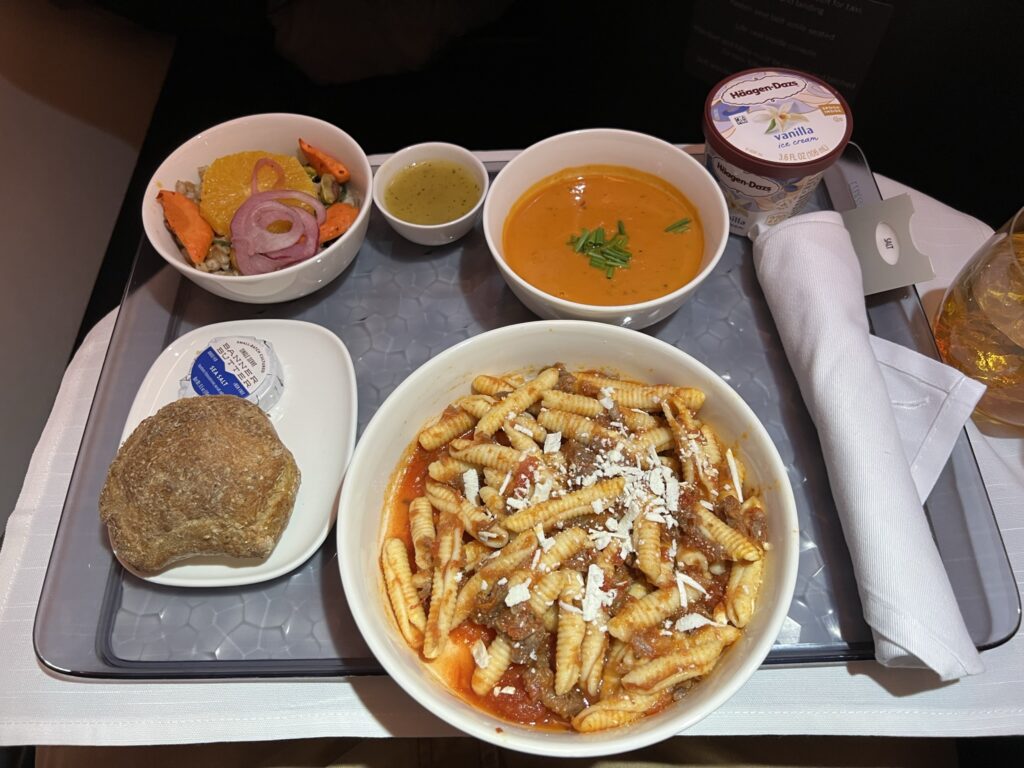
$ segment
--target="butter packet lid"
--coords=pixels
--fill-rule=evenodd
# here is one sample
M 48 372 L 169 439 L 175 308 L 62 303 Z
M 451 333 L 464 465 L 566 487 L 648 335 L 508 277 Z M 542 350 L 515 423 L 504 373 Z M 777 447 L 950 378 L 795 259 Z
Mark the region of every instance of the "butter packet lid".
M 244 336 L 215 337 L 196 357 L 190 366 L 189 375 L 180 380 L 179 398 L 208 395 L 232 395 L 241 397 L 257 405 L 265 411 L 269 411 L 280 399 L 284 386 L 282 366 L 270 342 L 262 339 Z

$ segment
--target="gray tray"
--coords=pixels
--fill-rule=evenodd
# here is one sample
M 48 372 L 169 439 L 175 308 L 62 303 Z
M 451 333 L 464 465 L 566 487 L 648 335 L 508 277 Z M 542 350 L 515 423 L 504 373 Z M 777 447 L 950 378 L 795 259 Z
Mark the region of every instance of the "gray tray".
M 347 609 L 338 574 L 332 535 L 314 558 L 291 574 L 254 586 L 204 590 L 163 587 L 134 578 L 115 562 L 97 514 L 98 495 L 134 395 L 152 361 L 173 340 L 197 327 L 220 321 L 257 317 L 295 318 L 322 324 L 343 338 L 354 360 L 358 379 L 360 430 L 394 387 L 425 360 L 461 340 L 491 328 L 536 319 L 510 293 L 493 264 L 480 228 L 453 246 L 432 249 L 411 244 L 395 235 L 377 213 L 356 262 L 337 280 L 312 296 L 281 305 L 257 306 L 225 301 L 201 290 L 168 268 L 143 238 L 111 342 L 71 483 L 33 629 L 37 655 L 46 666 L 69 675 L 152 679 L 380 674 L 381 670 L 363 642 Z M 766 663 L 826 662 L 872 657 L 871 635 L 863 621 L 856 588 L 815 431 L 801 399 L 753 271 L 748 241 L 733 236 L 717 269 L 678 313 L 646 331 L 689 352 L 727 379 L 764 422 L 787 466 L 799 509 L 802 545 L 796 591 L 787 622 Z M 963 434 L 926 507 L 942 555 L 975 643 L 984 649 L 1012 636 L 1020 618 L 1016 586 L 969 442 Z M 915 291 L 905 289 L 873 298 L 868 311 L 877 334 L 933 354 L 931 337 Z M 813 205 L 829 206 L 823 190 Z

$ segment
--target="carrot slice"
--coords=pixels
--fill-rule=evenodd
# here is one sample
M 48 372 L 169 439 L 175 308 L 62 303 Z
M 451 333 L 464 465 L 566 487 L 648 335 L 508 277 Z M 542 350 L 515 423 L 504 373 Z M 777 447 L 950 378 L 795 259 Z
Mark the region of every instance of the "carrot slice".
M 299 145 L 308 162 L 320 176 L 331 174 L 340 185 L 350 181 L 350 172 L 344 164 L 329 154 L 309 144 L 300 138 Z
M 359 209 L 346 203 L 336 203 L 326 208 L 326 220 L 319 226 L 319 239 L 321 244 L 334 239 L 345 233 L 352 225 L 359 213 Z
M 212 227 L 201 215 L 198 205 L 183 194 L 164 189 L 158 193 L 157 198 L 162 206 L 168 226 L 183 246 L 194 264 L 198 265 L 204 261 L 211 246 L 214 235 Z

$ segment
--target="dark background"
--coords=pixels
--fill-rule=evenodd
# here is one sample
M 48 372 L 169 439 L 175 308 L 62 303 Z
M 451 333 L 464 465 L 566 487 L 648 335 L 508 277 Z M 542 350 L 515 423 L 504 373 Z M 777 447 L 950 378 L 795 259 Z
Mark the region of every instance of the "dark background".
M 136 213 L 142 189 L 159 162 L 178 144 L 208 126 L 240 115 L 266 111 L 294 111 L 318 116 L 344 128 L 370 153 L 388 152 L 419 141 L 444 140 L 483 150 L 521 147 L 561 131 L 594 126 L 636 129 L 673 142 L 700 142 L 702 105 L 713 80 L 693 73 L 687 61 L 695 20 L 704 23 L 739 6 L 783 8 L 795 0 L 647 2 L 480 0 L 281 0 L 252 3 L 186 0 L 170 4 L 135 3 L 128 0 L 93 0 L 94 4 L 177 38 L 168 75 L 83 325 L 85 331 L 119 301 L 141 231 Z M 872 30 L 851 29 L 836 46 L 836 56 L 865 72 L 862 84 L 850 95 L 855 124 L 853 139 L 863 147 L 872 167 L 998 227 L 1021 205 L 1020 117 L 1021 73 L 1017 43 L 1024 17 L 1019 1 L 893 0 L 880 44 Z M 795 51 L 790 66 L 807 65 Z

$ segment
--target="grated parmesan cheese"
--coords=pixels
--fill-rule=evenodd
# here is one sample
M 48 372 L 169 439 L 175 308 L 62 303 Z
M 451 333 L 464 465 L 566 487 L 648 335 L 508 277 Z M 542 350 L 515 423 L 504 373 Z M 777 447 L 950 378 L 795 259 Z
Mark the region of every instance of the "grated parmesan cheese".
M 504 494 L 507 487 L 512 477 L 512 473 L 508 472 L 505 477 L 499 489 L 499 494 Z
M 529 502 L 527 500 L 514 497 L 506 498 L 506 506 L 517 511 L 523 509 L 528 506 Z
M 691 587 L 701 594 L 706 596 L 708 594 L 701 584 L 688 575 L 682 572 L 677 572 L 676 576 L 679 581 L 681 579 L 684 584 Z
M 561 432 L 551 432 L 546 435 L 544 442 L 543 451 L 545 454 L 556 453 L 561 449 Z
M 604 573 L 598 565 L 591 564 L 588 568 L 585 592 L 582 604 L 582 613 L 584 621 L 591 622 L 597 618 L 598 612 L 602 607 L 610 606 L 614 600 L 615 592 L 604 592 L 602 588 L 604 583 Z
M 553 483 L 550 479 L 535 483 L 533 493 L 530 499 L 530 505 L 540 503 L 549 499 L 553 488 Z
M 665 492 L 666 506 L 670 512 L 675 512 L 679 511 L 679 505 L 680 485 L 678 479 L 669 472 L 665 485 L 666 485 Z
M 700 614 L 692 613 L 683 616 L 675 622 L 675 630 L 681 632 L 686 632 L 694 630 L 704 626 L 712 625 L 713 626 L 725 626 L 706 617 Z
M 664 497 L 666 491 L 665 480 L 663 472 L 664 467 L 657 467 L 648 473 L 648 483 L 651 490 L 655 495 Z
M 686 590 L 686 583 L 683 579 L 683 574 L 677 571 L 675 574 L 676 585 L 678 590 L 681 608 L 685 610 L 688 606 L 688 596 Z
M 737 466 L 733 455 L 731 449 L 727 449 L 726 453 L 726 457 L 732 478 L 738 501 L 741 503 L 744 501 L 743 497 L 742 488 L 739 477 Z
M 475 505 L 479 490 L 479 477 L 476 469 L 468 469 L 462 476 L 465 498 Z
M 514 585 L 509 589 L 505 599 L 506 606 L 511 607 L 530 600 L 529 581 Z
M 490 655 L 485 645 L 482 640 L 477 640 L 475 644 L 472 647 L 471 652 L 476 665 L 481 669 L 486 669 L 490 663 Z
M 539 523 L 534 526 L 534 531 L 537 537 L 539 545 L 545 552 L 554 546 L 554 541 L 551 537 L 547 537 L 543 530 L 543 526 Z

